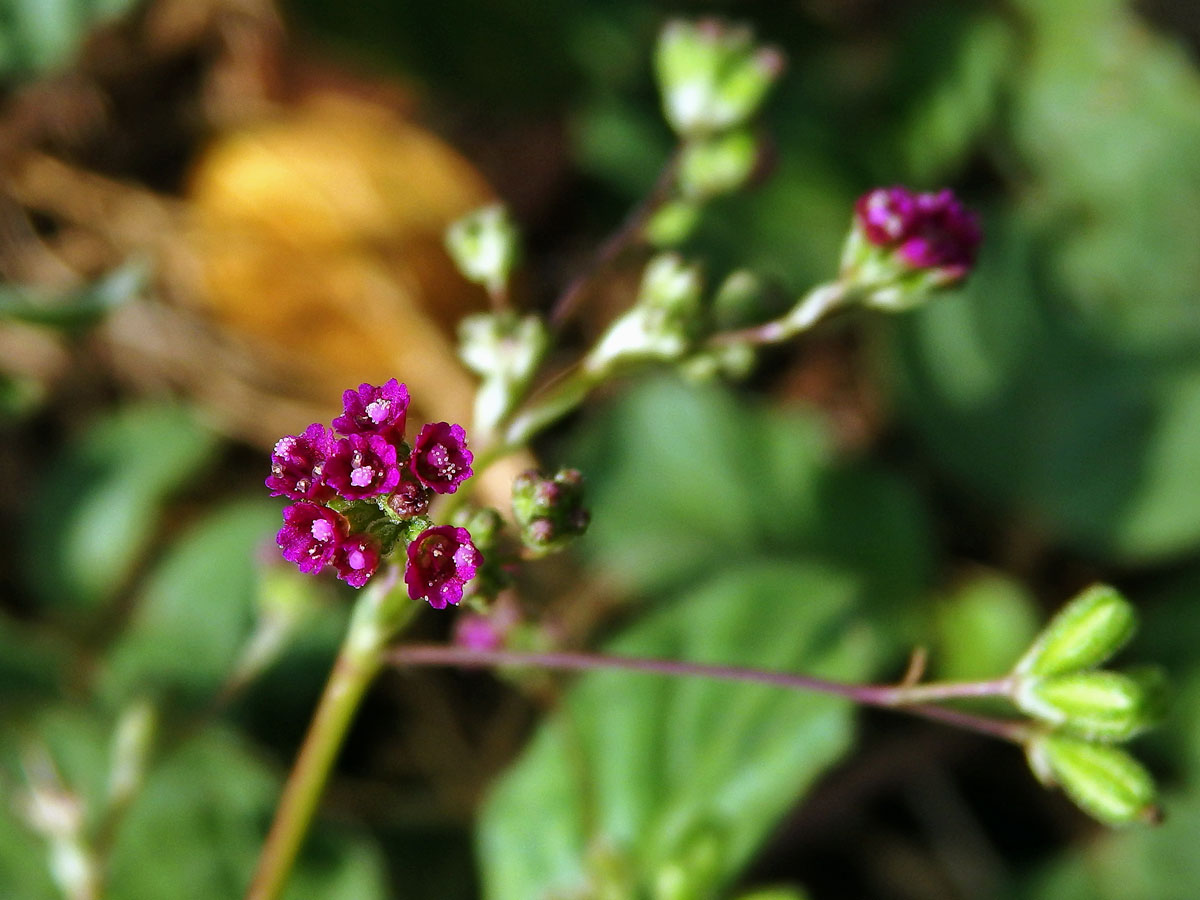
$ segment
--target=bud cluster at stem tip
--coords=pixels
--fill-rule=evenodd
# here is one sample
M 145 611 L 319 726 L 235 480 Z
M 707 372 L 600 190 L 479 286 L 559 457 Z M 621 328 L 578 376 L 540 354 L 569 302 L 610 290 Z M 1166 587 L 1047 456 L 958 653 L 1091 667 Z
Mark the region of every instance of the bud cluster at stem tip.
M 451 529 L 453 546 L 425 515 L 432 494 L 452 494 L 472 473 L 473 458 L 462 426 L 443 422 L 424 424 L 410 446 L 404 439 L 409 399 L 407 387 L 393 378 L 379 386 L 364 383 L 343 395 L 343 414 L 333 420 L 331 429 L 313 423 L 300 435 L 289 435 L 276 442 L 266 483 L 272 494 L 297 501 L 283 510 L 283 525 L 276 538 L 284 556 L 306 574 L 316 574 L 331 565 L 340 579 L 357 588 L 364 586 L 399 542 L 408 546 L 405 580 L 412 599 L 425 599 L 439 609 L 462 598 L 462 586 L 473 577 L 483 559 L 465 529 Z
M 1131 637 L 1136 627 L 1136 611 L 1114 588 L 1098 584 L 1080 593 L 1054 617 L 1014 668 L 1012 700 L 1018 708 L 1041 723 L 1025 744 L 1031 769 L 1044 783 L 1060 785 L 1083 810 L 1109 824 L 1153 821 L 1158 817 L 1153 779 L 1133 757 L 1113 744 L 1131 739 L 1160 720 L 1165 706 L 1165 678 L 1158 670 L 1146 669 L 1118 672 L 1100 669 Z

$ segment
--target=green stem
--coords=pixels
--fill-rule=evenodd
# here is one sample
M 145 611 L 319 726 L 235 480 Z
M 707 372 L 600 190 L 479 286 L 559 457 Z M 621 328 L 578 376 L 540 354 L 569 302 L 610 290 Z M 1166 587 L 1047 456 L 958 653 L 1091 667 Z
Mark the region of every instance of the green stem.
M 276 900 L 281 895 L 315 813 L 328 776 L 364 694 L 384 663 L 383 648 L 419 609 L 396 589 L 398 567 L 386 575 L 379 574 L 357 603 L 352 619 L 313 719 L 286 784 L 245 900 Z
M 567 652 L 484 651 L 445 645 L 409 645 L 394 648 L 386 654 L 387 661 L 396 666 L 435 665 L 466 667 L 529 666 L 550 669 L 583 670 L 626 670 L 678 677 L 698 677 L 765 684 L 783 688 L 839 696 L 859 704 L 891 709 L 1019 743 L 1027 736 L 1028 726 L 1022 721 L 982 716 L 929 704 L 938 700 L 1004 696 L 1011 694 L 1013 681 L 1009 678 L 978 682 L 953 682 L 918 685 L 864 685 L 844 683 L 807 675 L 737 666 L 716 665 L 650 658 Z
M 847 298 L 847 285 L 841 280 L 815 286 L 786 315 L 765 323 L 741 329 L 714 334 L 705 342 L 711 349 L 740 344 L 766 345 L 784 342 L 811 328 L 845 302 Z

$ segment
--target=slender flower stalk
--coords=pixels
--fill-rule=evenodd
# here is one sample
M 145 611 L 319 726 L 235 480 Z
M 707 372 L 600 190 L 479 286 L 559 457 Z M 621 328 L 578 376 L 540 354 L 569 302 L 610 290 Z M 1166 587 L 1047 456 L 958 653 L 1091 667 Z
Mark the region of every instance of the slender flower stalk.
M 394 648 L 385 654 L 387 663 L 397 666 L 452 666 L 470 668 L 518 666 L 581 671 L 612 670 L 636 671 L 674 677 L 695 677 L 770 685 L 787 689 L 838 696 L 862 705 L 893 709 L 1021 744 L 1028 736 L 1028 725 L 1017 720 L 986 717 L 930 704 L 946 700 L 1009 696 L 1013 688 L 1012 678 L 975 682 L 953 682 L 912 685 L 856 685 L 801 674 L 737 666 L 704 664 L 663 659 L 568 652 L 525 652 L 505 650 L 480 650 L 457 646 L 413 644 Z
M 313 818 L 330 771 L 365 692 L 384 664 L 384 647 L 420 608 L 395 588 L 398 581 L 397 569 L 393 568 L 388 578 L 376 582 L 359 598 L 352 620 L 296 761 L 290 773 L 245 900 L 276 900 L 280 897 Z

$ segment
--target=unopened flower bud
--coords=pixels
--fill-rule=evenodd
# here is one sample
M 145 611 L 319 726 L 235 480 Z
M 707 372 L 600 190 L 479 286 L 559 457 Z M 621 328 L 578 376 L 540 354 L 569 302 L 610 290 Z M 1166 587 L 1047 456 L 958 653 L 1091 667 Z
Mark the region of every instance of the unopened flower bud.
M 496 204 L 476 210 L 450 225 L 446 233 L 446 246 L 452 258 L 462 274 L 470 281 L 483 285 L 493 292 L 503 291 L 519 256 L 519 235 L 504 205 Z
M 410 478 L 404 478 L 393 493 L 382 499 L 381 507 L 390 520 L 397 521 L 423 515 L 428 511 L 432 493 L 430 489 Z
M 489 433 L 513 409 L 537 368 L 549 344 L 549 335 L 544 322 L 537 316 L 519 317 L 510 313 L 489 313 L 469 316 L 459 325 L 459 355 L 466 366 L 482 378 L 475 405 L 475 427 L 482 433 Z
M 666 202 L 653 213 L 643 227 L 642 233 L 647 243 L 652 247 L 664 249 L 677 246 L 686 240 L 692 235 L 700 221 L 702 212 L 700 204 L 691 200 L 672 200 Z
M 695 22 L 676 20 L 666 25 L 660 35 L 655 58 L 657 78 L 662 95 L 664 114 L 674 130 L 684 137 L 721 131 L 744 124 L 758 111 L 769 89 L 782 73 L 785 59 L 778 49 L 757 46 L 750 29 L 728 25 L 713 18 Z
M 1127 740 L 1155 724 L 1161 716 L 1165 702 L 1165 682 L 1160 672 L 1148 670 L 1134 675 L 1105 671 L 1074 672 L 1047 678 L 1033 677 L 1021 680 L 1013 698 L 1017 707 L 1028 714 L 1080 737 L 1107 742 Z
M 934 193 L 915 193 L 904 187 L 876 188 L 861 197 L 856 203 L 854 225 L 842 251 L 841 279 L 853 287 L 855 295 L 866 305 L 890 311 L 902 311 L 921 304 L 933 291 L 961 282 L 973 267 L 982 235 L 977 217 L 963 206 L 949 189 Z
M 1088 669 L 1100 665 L 1112 656 L 1132 637 L 1137 625 L 1136 610 L 1118 591 L 1108 585 L 1095 585 L 1083 591 L 1068 603 L 1050 622 L 1014 669 L 1016 675 L 1050 676 Z
M 739 129 L 691 141 L 684 146 L 680 159 L 677 179 L 679 187 L 686 198 L 705 200 L 732 192 L 745 185 L 757 168 L 761 156 L 759 139 L 749 130 Z
M 1155 824 L 1162 816 L 1156 804 L 1157 788 L 1149 772 L 1129 754 L 1111 745 L 1091 743 L 1078 738 L 1051 733 L 1036 736 L 1027 743 L 1026 750 L 1031 769 L 1044 784 L 1061 786 L 1070 798 L 1083 810 L 1098 820 L 1110 825 L 1122 825 L 1136 823 Z
M 526 470 L 514 480 L 512 498 L 514 518 L 520 528 L 523 544 L 537 553 L 542 554 L 560 550 L 572 539 L 584 533 L 590 522 L 590 515 L 583 505 L 583 479 L 577 469 L 562 469 L 551 478 L 535 470 Z
M 651 359 L 676 360 L 684 357 L 702 320 L 701 298 L 703 289 L 703 278 L 699 266 L 686 264 L 676 253 L 663 253 L 651 260 L 646 267 L 634 307 L 614 322 L 585 359 L 585 368 L 592 373 L 604 373 L 620 362 Z

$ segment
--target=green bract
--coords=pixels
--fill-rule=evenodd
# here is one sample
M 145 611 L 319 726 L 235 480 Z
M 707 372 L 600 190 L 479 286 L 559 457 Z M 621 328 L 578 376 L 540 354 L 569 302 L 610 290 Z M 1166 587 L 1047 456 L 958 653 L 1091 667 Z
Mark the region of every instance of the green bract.
M 1148 670 L 1135 676 L 1107 671 L 1083 671 L 1045 678 L 1032 678 L 1022 681 L 1014 696 L 1014 702 L 1024 712 L 1085 738 L 1104 741 L 1124 741 L 1154 725 L 1161 716 L 1165 683 L 1160 673 Z
M 1096 584 L 1079 594 L 1055 616 L 1014 670 L 1017 674 L 1048 676 L 1089 669 L 1103 663 L 1116 653 L 1132 636 L 1137 626 L 1136 610 L 1114 587 Z
M 1108 745 L 1091 743 L 1077 738 L 1048 733 L 1031 740 L 1026 748 L 1031 769 L 1044 783 L 1061 786 L 1079 807 L 1098 820 L 1110 825 L 1123 825 L 1137 822 L 1152 823 L 1160 817 L 1156 804 L 1157 791 L 1152 778 L 1145 768 L 1126 752 Z

